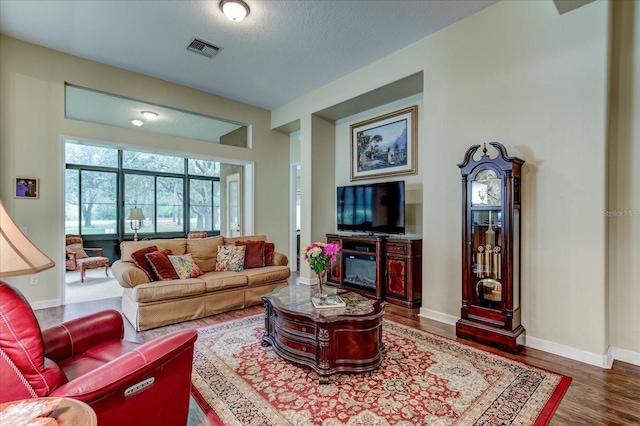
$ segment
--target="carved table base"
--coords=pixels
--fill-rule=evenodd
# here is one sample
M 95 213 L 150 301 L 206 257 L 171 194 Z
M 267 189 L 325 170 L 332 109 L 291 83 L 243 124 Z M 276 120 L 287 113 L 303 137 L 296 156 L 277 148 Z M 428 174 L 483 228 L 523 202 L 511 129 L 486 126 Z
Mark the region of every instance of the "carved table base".
M 295 364 L 310 368 L 317 373 L 321 384 L 328 384 L 332 374 L 341 373 L 359 373 L 375 370 L 381 363 L 384 349 L 382 341 L 382 319 L 385 302 L 368 298 L 352 292 L 340 292 L 340 296 L 346 303 L 347 307 L 315 309 L 310 299 L 315 287 L 297 286 L 283 286 L 262 297 L 265 307 L 265 330 L 262 346 L 271 345 L 276 354 Z M 336 288 L 327 290 L 335 292 Z

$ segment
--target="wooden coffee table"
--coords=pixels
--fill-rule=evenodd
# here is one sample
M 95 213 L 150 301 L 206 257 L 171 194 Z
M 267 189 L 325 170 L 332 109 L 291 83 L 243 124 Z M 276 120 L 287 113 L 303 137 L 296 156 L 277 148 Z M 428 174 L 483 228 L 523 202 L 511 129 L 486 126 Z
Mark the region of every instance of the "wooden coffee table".
M 371 299 L 356 293 L 328 288 L 329 294 L 338 294 L 346 303 L 345 307 L 316 309 L 311 302 L 311 297 L 315 292 L 316 286 L 291 285 L 276 288 L 270 293 L 262 296 L 265 308 L 265 333 L 262 339 L 262 346 L 272 346 L 275 353 L 286 360 L 298 365 L 311 368 L 318 374 L 320 383 L 328 383 L 331 375 L 337 373 L 358 373 L 371 371 L 380 366 L 384 349 L 382 341 L 382 320 L 385 302 L 377 299 Z

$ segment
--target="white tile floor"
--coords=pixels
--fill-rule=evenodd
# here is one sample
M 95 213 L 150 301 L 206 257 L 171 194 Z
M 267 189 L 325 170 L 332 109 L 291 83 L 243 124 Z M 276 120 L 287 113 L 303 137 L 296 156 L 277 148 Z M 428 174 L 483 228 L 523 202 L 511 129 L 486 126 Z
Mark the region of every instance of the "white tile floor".
M 122 288 L 113 277 L 111 271 L 109 271 L 109 277 L 105 276 L 105 272 L 104 268 L 86 270 L 85 277 L 85 282 L 81 284 L 80 271 L 66 271 L 65 303 L 73 303 L 114 297 L 118 297 L 122 295 Z

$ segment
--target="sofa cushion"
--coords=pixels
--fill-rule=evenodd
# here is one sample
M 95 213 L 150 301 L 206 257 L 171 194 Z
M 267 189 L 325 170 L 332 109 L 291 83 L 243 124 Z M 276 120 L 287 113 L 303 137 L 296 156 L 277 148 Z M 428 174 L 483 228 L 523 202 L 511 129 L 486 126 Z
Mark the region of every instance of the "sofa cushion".
M 264 253 L 265 249 L 264 247 L 265 243 L 262 241 L 236 241 L 235 243 L 236 247 L 241 246 L 245 246 L 244 269 L 258 268 L 265 266 L 265 258 Z
M 81 243 L 74 243 L 66 246 L 66 249 L 76 254 L 76 259 L 78 259 L 87 258 L 88 256 Z
M 171 250 L 172 254 L 180 255 L 186 253 L 186 244 L 187 240 L 184 238 L 177 238 L 173 239 L 160 239 L 137 241 L 124 241 L 120 244 L 121 254 L 121 260 L 131 262 L 133 262 L 131 255 L 134 252 L 143 248 L 155 245 L 160 250 L 168 249 Z
M 158 250 L 157 246 L 153 245 L 152 246 L 143 248 L 132 253 L 131 256 L 135 265 L 139 268 L 148 276 L 151 281 L 157 279 L 148 260 L 145 256 L 148 253 L 154 252 Z
M 214 271 L 216 266 L 218 246 L 224 244 L 224 237 L 220 236 L 215 236 L 213 237 L 195 239 L 187 239 L 186 244 L 186 249 L 187 253 L 191 254 L 194 261 L 200 268 L 204 272 Z
M 216 271 L 243 271 L 245 251 L 245 246 L 225 245 L 221 245 L 218 249 L 216 267 Z
M 274 243 L 266 242 L 264 244 L 265 249 L 264 252 L 264 266 L 273 266 L 274 264 L 274 259 L 275 247 Z
M 242 272 L 223 271 L 219 272 L 215 271 L 206 273 L 198 278 L 205 282 L 205 287 L 207 292 L 211 292 L 222 289 L 226 289 L 240 287 L 247 287 L 247 276 Z
M 199 276 L 205 274 L 194 262 L 190 253 L 182 255 L 168 255 L 168 258 L 172 265 L 175 271 L 178 275 L 180 279 L 195 278 Z
M 172 264 L 167 256 L 172 254 L 171 250 L 166 249 L 161 251 L 157 251 L 145 254 L 145 256 L 149 262 L 155 274 L 159 280 L 165 281 L 170 280 L 179 279 L 179 278 Z
M 168 282 L 166 281 L 157 281 L 136 286 L 132 292 L 132 298 L 135 302 L 140 303 L 182 298 L 192 296 L 197 296 L 205 293 L 205 283 L 199 278 L 191 278 L 183 280 L 179 279 Z
M 259 285 L 270 282 L 279 281 L 288 279 L 291 273 L 289 267 L 285 266 L 264 266 L 266 267 L 246 270 L 242 272 L 247 278 L 249 287 Z

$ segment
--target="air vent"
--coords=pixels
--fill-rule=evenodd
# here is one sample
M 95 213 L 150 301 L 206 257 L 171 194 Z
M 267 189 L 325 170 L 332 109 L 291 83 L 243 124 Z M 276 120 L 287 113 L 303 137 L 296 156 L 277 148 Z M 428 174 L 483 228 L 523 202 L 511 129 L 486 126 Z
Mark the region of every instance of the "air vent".
M 194 39 L 187 48 L 187 50 L 200 54 L 209 58 L 211 58 L 217 54 L 222 48 L 210 43 L 197 38 Z

